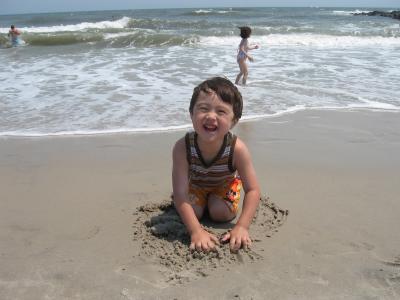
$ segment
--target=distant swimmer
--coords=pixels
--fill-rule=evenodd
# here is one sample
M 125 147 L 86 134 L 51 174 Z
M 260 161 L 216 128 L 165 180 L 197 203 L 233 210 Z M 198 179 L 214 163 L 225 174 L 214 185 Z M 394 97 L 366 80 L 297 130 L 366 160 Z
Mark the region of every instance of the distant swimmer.
M 11 28 L 8 33 L 8 37 L 10 38 L 11 43 L 13 47 L 17 46 L 21 44 L 20 34 L 21 34 L 19 30 L 14 27 L 16 26 L 12 25 L 11 24 Z

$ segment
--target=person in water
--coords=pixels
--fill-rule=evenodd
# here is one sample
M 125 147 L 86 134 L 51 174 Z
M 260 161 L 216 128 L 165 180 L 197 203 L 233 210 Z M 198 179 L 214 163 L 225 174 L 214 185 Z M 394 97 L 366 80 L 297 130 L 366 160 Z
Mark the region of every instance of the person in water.
M 11 40 L 12 46 L 16 46 L 19 45 L 20 41 L 19 37 L 21 33 L 20 32 L 14 25 L 11 25 L 10 29 L 8 33 L 8 36 Z
M 245 85 L 247 80 L 248 74 L 248 68 L 246 62 L 247 59 L 252 62 L 253 61 L 253 57 L 249 55 L 249 50 L 258 49 L 259 47 L 258 45 L 250 46 L 248 40 L 251 34 L 251 28 L 246 26 L 247 27 L 239 27 L 240 31 L 240 35 L 242 39 L 238 47 L 237 60 L 237 62 L 239 66 L 240 71 L 236 78 L 235 83 L 235 84 L 239 84 L 239 82 L 242 76 L 243 76 L 242 80 L 242 84 Z

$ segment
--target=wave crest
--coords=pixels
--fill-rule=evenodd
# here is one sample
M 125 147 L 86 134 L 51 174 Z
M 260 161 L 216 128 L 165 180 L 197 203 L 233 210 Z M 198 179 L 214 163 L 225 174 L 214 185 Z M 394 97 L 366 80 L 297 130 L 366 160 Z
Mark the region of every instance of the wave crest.
M 23 37 L 24 41 L 29 45 L 34 46 L 54 46 L 78 44 L 87 44 L 92 46 L 105 47 L 146 47 L 169 46 L 189 45 L 198 43 L 201 39 L 195 35 L 177 35 L 169 33 L 165 33 L 148 30 L 136 30 L 134 31 L 100 32 L 102 31 L 78 32 L 42 33 L 36 34 L 24 34 Z M 0 46 L 5 47 L 9 41 L 6 37 L 0 35 Z
M 223 10 L 223 9 L 216 10 L 218 9 L 199 9 L 185 13 L 182 15 L 195 16 L 214 15 L 231 14 L 239 13 L 236 11 L 231 8 Z

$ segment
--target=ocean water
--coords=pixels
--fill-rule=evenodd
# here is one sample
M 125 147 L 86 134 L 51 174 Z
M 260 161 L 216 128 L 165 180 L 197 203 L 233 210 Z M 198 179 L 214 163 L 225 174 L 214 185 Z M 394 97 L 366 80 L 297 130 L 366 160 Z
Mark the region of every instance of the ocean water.
M 30 14 L 0 16 L 0 136 L 31 136 L 93 134 L 120 132 L 172 130 L 191 126 L 188 107 L 194 86 L 212 76 L 225 76 L 233 81 L 238 71 L 236 52 L 240 40 L 238 26 L 248 25 L 254 30 L 249 42 L 260 44 L 260 49 L 251 51 L 255 61 L 249 64 L 249 81 L 247 87 L 240 86 L 244 101 L 243 119 L 266 118 L 295 111 L 320 108 L 348 110 L 357 108 L 400 111 L 400 22 L 391 18 L 360 16 L 353 16 L 352 13 L 373 10 L 361 8 L 225 8 L 137 10 Z M 23 46 L 10 49 L 7 34 L 10 24 L 15 24 L 22 32 Z

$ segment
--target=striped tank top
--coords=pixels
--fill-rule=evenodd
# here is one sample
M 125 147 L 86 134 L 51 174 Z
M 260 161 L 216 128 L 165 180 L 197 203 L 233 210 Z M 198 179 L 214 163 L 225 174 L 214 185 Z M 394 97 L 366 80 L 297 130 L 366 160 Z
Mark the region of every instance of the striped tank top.
M 204 161 L 197 143 L 197 132 L 188 132 L 185 137 L 187 159 L 189 166 L 189 180 L 192 185 L 202 188 L 212 188 L 219 187 L 227 183 L 231 183 L 236 176 L 236 170 L 233 166 L 233 156 L 236 140 L 236 136 L 229 131 L 225 136 L 221 147 L 217 155 L 211 162 L 207 163 Z

